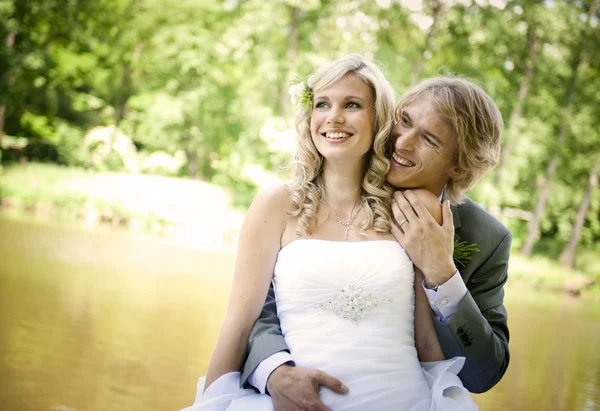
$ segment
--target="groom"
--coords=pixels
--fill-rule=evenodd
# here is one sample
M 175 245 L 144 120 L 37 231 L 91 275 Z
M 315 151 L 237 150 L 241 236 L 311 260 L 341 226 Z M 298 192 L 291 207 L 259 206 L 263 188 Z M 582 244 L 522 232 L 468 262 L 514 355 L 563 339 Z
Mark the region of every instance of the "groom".
M 387 182 L 401 190 L 395 193 L 392 203 L 393 223 L 392 233 L 424 275 L 424 288 L 430 304 L 439 341 L 446 358 L 458 356 L 467 357 L 459 376 L 467 390 L 478 393 L 488 391 L 503 377 L 509 362 L 507 315 L 503 303 L 504 292 L 503 287 L 507 279 L 511 234 L 504 226 L 477 204 L 463 196 L 497 161 L 503 125 L 501 115 L 496 105 L 484 91 L 469 81 L 456 78 L 432 78 L 410 89 L 398 105 L 390 152 L 391 167 L 386 177 Z M 252 386 L 271 395 L 276 410 L 327 410 L 318 397 L 319 384 L 341 393 L 347 390 L 339 380 L 320 371 L 295 366 L 281 333 L 272 286 L 261 314 L 250 335 L 248 356 L 242 375 L 242 384 Z M 443 225 L 437 224 L 412 192 L 410 188 L 424 188 L 439 194 L 443 209 Z M 453 252 L 456 241 L 476 246 L 479 250 L 471 252 L 469 260 L 457 265 Z

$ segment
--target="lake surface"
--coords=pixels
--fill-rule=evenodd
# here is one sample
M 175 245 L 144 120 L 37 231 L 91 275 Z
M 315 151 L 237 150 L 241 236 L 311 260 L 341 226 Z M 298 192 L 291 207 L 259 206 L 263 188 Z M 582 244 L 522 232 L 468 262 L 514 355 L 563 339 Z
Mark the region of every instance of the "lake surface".
M 235 256 L 231 251 L 206 251 L 178 246 L 166 241 L 106 230 L 85 230 L 0 217 L 0 410 L 117 411 L 177 410 L 192 403 L 198 376 L 205 374 L 225 311 Z M 600 410 L 600 303 L 558 295 L 525 291 L 513 286 L 507 290 L 506 304 L 509 313 L 511 364 L 503 380 L 490 393 L 474 396 L 482 411 L 505 410 Z

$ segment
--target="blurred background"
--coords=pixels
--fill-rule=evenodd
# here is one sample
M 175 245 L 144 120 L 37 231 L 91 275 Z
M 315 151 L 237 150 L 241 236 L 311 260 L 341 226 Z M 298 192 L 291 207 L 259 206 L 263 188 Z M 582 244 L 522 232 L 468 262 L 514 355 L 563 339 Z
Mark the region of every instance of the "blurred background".
M 0 409 L 5 410 L 175 410 L 193 403 L 197 378 L 205 373 L 225 310 L 236 251 L 236 239 L 244 213 L 258 187 L 287 177 L 286 167 L 294 147 L 293 112 L 287 89 L 295 79 L 303 79 L 322 63 L 354 51 L 381 62 L 399 97 L 420 78 L 451 73 L 470 77 L 483 86 L 499 105 L 506 123 L 501 161 L 469 195 L 503 221 L 514 233 L 509 282 L 506 288 L 512 360 L 505 378 L 490 392 L 475 397 L 482 410 L 600 410 L 600 192 L 597 187 L 600 164 L 600 36 L 598 0 L 177 0 L 0 0 Z

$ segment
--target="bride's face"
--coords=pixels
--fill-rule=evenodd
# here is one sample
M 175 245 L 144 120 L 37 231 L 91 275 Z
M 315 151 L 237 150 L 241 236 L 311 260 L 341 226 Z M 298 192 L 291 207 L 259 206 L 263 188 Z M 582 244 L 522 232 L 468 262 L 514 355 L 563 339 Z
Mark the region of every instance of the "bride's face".
M 312 139 L 318 151 L 327 159 L 331 160 L 335 159 L 349 161 L 362 159 L 369 151 L 373 143 L 375 128 L 375 121 L 373 108 L 374 102 L 374 94 L 372 90 L 364 81 L 353 74 L 348 74 L 325 88 L 314 92 L 313 112 L 310 123 Z

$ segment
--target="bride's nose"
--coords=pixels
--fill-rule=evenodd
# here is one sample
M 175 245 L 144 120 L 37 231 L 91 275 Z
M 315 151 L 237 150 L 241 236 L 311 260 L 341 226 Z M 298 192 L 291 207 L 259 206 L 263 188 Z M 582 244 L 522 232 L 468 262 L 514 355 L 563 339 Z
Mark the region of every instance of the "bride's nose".
M 345 123 L 345 119 L 342 112 L 341 108 L 336 106 L 333 106 L 329 111 L 327 118 L 327 124 L 341 124 Z

